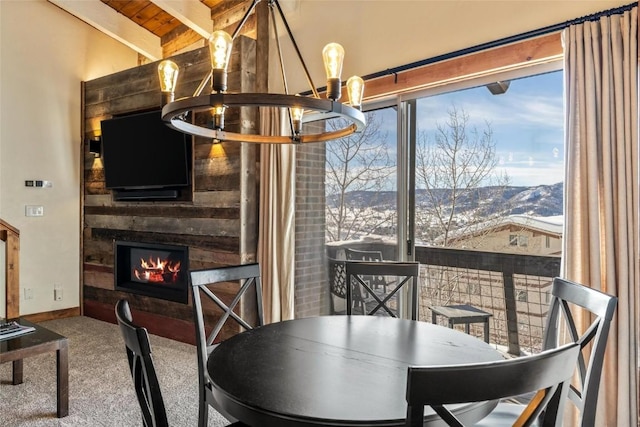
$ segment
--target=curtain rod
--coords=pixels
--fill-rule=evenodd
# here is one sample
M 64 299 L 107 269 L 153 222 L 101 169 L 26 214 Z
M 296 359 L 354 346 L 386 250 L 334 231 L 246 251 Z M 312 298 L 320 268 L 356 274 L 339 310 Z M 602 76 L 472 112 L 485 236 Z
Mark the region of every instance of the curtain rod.
M 638 5 L 637 1 L 626 5 L 563 22 L 538 29 L 492 41 L 422 60 L 362 76 L 363 81 L 370 80 L 392 74 L 397 78 L 397 74 L 411 69 L 420 67 L 441 61 L 451 59 L 468 54 L 516 42 L 562 30 L 572 25 L 580 24 L 585 22 L 598 20 L 600 17 L 613 15 L 625 12 Z M 326 86 L 318 89 L 319 92 L 325 92 Z M 306 91 L 301 95 L 310 95 L 312 91 Z

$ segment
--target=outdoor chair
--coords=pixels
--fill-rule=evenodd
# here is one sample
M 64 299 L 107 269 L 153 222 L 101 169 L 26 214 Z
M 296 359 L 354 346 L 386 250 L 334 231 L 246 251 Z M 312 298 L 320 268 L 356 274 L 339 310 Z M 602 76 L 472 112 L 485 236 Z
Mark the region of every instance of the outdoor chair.
M 228 320 L 232 320 L 242 329 L 249 330 L 264 324 L 260 267 L 258 263 L 190 271 L 198 358 L 199 390 L 199 409 L 198 426 L 203 427 L 207 425 L 209 404 L 224 416 L 231 419 L 216 403 L 213 395 L 211 382 L 207 369 L 207 360 L 209 355 L 221 340 L 221 333 Z M 252 301 L 255 305 L 254 316 L 245 316 L 239 315 L 235 312 L 240 309 L 238 305 L 243 298 L 249 306 Z M 204 309 L 205 305 L 209 307 L 218 307 L 219 316 L 211 329 L 207 326 L 207 320 L 215 318 L 213 314 Z M 230 290 L 229 282 L 240 282 L 239 288 L 235 293 Z M 240 330 L 225 330 L 226 333 L 233 333 Z M 231 299 L 230 303 L 224 302 Z M 212 331 L 207 334 L 208 329 Z M 253 288 L 253 292 L 248 291 Z
M 373 250 L 362 250 L 347 248 L 346 247 L 345 252 L 346 259 L 350 261 L 379 262 L 384 261 L 383 256 L 381 251 Z M 375 289 L 383 288 L 383 292 L 387 293 L 387 282 L 385 277 L 375 275 L 366 278 L 370 283 L 372 288 Z
M 341 314 L 346 314 L 347 294 L 346 288 L 347 284 L 346 267 L 347 261 L 328 258 L 329 287 L 330 295 L 330 315 Z M 352 309 L 363 314 L 365 301 L 360 292 L 360 288 L 356 287 L 353 291 L 352 304 Z
M 462 403 L 496 400 L 529 392 L 541 390 L 541 399 L 521 414 L 514 426 L 530 426 L 545 408 L 555 405 L 561 409 L 567 396 L 568 386 L 579 352 L 579 344 L 573 343 L 534 355 L 498 361 L 459 365 L 437 366 L 414 366 L 408 368 L 406 397 L 407 403 L 407 427 L 422 427 L 424 419 L 424 407 L 429 405 L 447 425 L 459 427 L 470 425 L 465 413 L 454 415 L 455 408 L 446 406 Z M 504 425 L 512 425 L 513 420 L 509 420 L 505 423 L 494 420 L 489 426 L 498 427 Z M 438 383 L 441 387 L 432 387 Z
M 419 262 L 393 262 L 389 261 L 377 262 L 365 262 L 347 261 L 346 269 L 347 284 L 346 288 L 347 302 L 347 315 L 351 315 L 353 311 L 353 305 L 358 291 L 362 295 L 370 295 L 372 299 L 364 304 L 363 311 L 365 315 L 387 314 L 393 317 L 399 317 L 398 303 L 401 297 L 401 290 L 408 289 L 410 296 L 409 301 L 410 307 L 410 317 L 413 321 L 418 319 L 418 292 Z M 388 278 L 392 277 L 396 279 L 392 289 L 382 293 L 375 291 L 372 284 L 366 279 L 372 276 L 384 276 Z M 361 291 L 353 290 L 361 287 Z

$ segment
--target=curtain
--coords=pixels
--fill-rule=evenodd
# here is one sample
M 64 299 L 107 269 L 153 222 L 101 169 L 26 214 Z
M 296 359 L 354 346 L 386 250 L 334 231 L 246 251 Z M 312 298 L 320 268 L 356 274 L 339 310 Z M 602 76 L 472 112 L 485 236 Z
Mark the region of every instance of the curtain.
M 637 426 L 637 367 L 639 254 L 638 221 L 638 105 L 637 82 L 638 57 L 637 46 L 637 6 L 622 14 L 601 17 L 596 21 L 569 26 L 563 33 L 564 54 L 566 119 L 565 128 L 566 169 L 565 182 L 565 211 L 562 274 L 567 278 L 617 296 L 619 300 L 608 341 L 598 403 L 596 426 Z M 583 330 L 589 319 L 583 319 L 577 328 Z
M 261 144 L 260 159 L 260 200 L 258 248 L 257 256 L 261 266 L 265 323 L 271 323 L 294 318 L 295 232 L 295 146 L 290 144 Z M 286 109 L 272 108 L 260 108 L 261 133 L 267 135 L 283 135 L 288 133 Z

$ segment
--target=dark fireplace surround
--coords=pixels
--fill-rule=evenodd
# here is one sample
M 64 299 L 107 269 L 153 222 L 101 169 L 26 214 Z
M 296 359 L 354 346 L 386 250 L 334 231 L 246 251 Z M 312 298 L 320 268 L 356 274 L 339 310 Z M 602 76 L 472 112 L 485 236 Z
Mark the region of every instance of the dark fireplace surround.
M 180 303 L 188 304 L 188 247 L 162 244 L 122 241 L 114 241 L 115 267 L 114 275 L 115 283 L 115 290 L 133 293 Z

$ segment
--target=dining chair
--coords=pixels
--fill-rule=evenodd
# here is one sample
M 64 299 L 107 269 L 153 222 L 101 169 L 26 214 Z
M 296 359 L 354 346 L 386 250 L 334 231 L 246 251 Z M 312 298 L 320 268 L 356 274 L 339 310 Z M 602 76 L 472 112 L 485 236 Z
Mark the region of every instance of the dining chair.
M 585 427 L 594 427 L 601 374 L 610 326 L 617 304 L 617 298 L 575 282 L 555 277 L 552 283 L 550 306 L 546 319 L 543 340 L 543 351 L 555 348 L 567 341 L 579 343 L 580 353 L 574 368 L 577 372 L 576 378 L 570 385 L 568 393 L 568 401 L 578 409 L 578 425 Z M 486 419 L 486 426 L 491 426 L 499 420 L 512 418 L 525 405 L 535 401 L 537 396 L 524 396 L 514 402 L 501 402 L 497 407 Z M 592 321 L 583 333 L 577 331 L 575 318 L 578 314 L 591 316 Z M 549 419 L 554 420 L 558 418 L 558 414 L 548 410 L 543 412 L 542 425 L 548 425 Z
M 127 300 L 121 299 L 116 304 L 115 312 L 117 321 L 124 339 L 127 356 L 137 398 L 141 408 L 144 427 L 167 427 L 168 423 L 166 411 L 152 357 L 148 333 L 146 329 L 133 323 L 130 307 Z M 227 427 L 246 427 L 242 422 L 229 423 Z
M 198 358 L 199 390 L 199 409 L 198 426 L 203 427 L 207 425 L 209 404 L 224 416 L 231 419 L 216 403 L 213 395 L 211 382 L 207 369 L 207 360 L 209 355 L 222 339 L 226 339 L 229 334 L 239 332 L 240 329 L 222 330 L 228 320 L 232 320 L 231 324 L 235 324 L 240 328 L 247 330 L 262 326 L 264 322 L 260 268 L 258 263 L 248 264 L 190 271 L 190 281 L 192 288 L 192 294 Z M 242 307 L 238 306 L 242 300 L 248 305 L 255 304 L 255 311 L 243 310 L 238 314 Z M 240 282 L 235 293 L 229 285 L 230 282 Z M 218 308 L 217 316 L 212 310 L 205 311 L 204 305 L 208 303 L 208 307 Z
M 347 315 L 351 315 L 353 311 L 352 307 L 354 300 L 354 288 L 358 287 L 362 288 L 361 293 L 372 296 L 371 302 L 364 304 L 363 314 L 369 315 L 384 314 L 384 312 L 393 317 L 399 317 L 398 304 L 401 290 L 408 288 L 410 295 L 410 313 L 412 321 L 418 319 L 418 294 L 419 262 L 394 262 L 390 261 L 374 262 L 364 262 L 348 261 L 346 265 L 347 284 L 346 288 L 347 302 Z M 386 278 L 395 277 L 397 281 L 393 282 L 393 288 L 386 292 L 380 292 L 375 290 L 367 278 L 373 276 L 385 276 Z
M 491 362 L 458 365 L 436 366 L 409 366 L 407 374 L 407 387 L 406 392 L 407 408 L 406 427 L 422 427 L 424 420 L 424 407 L 429 405 L 448 426 L 462 427 L 466 425 L 476 425 L 474 419 L 469 419 L 469 413 L 454 414 L 455 404 L 496 400 L 540 390 L 540 399 L 521 414 L 516 422 L 509 420 L 505 423 L 494 422 L 485 425 L 496 427 L 503 425 L 531 426 L 544 409 L 554 406 L 553 413 L 561 413 L 568 391 L 568 387 L 580 350 L 579 344 L 573 343 L 533 355 Z M 559 420 L 552 425 L 561 425 Z
M 130 308 L 127 300 L 121 299 L 116 303 L 115 312 L 117 321 L 124 339 L 128 362 L 136 394 L 142 412 L 143 426 L 148 427 L 168 427 L 168 422 L 164 404 L 152 357 L 148 333 L 146 329 L 133 324 Z
M 581 351 L 577 362 L 578 380 L 576 384 L 572 383 L 568 393 L 569 401 L 578 408 L 580 415 L 580 426 L 594 426 L 601 376 L 610 327 L 617 305 L 618 298 L 575 282 L 556 277 L 552 285 L 550 306 L 546 321 L 543 342 L 543 349 L 548 349 L 556 347 L 567 340 L 562 338 L 565 332 L 569 334 L 569 339 L 579 343 Z M 587 329 L 581 333 L 576 329 L 576 317 L 587 315 L 592 321 Z
M 345 248 L 345 255 L 347 260 L 352 261 L 379 262 L 384 261 L 383 256 L 381 251 L 373 250 L 361 250 L 349 248 Z M 373 289 L 378 289 L 382 287 L 384 292 L 387 293 L 387 281 L 385 277 L 376 275 L 366 278 L 371 284 Z

